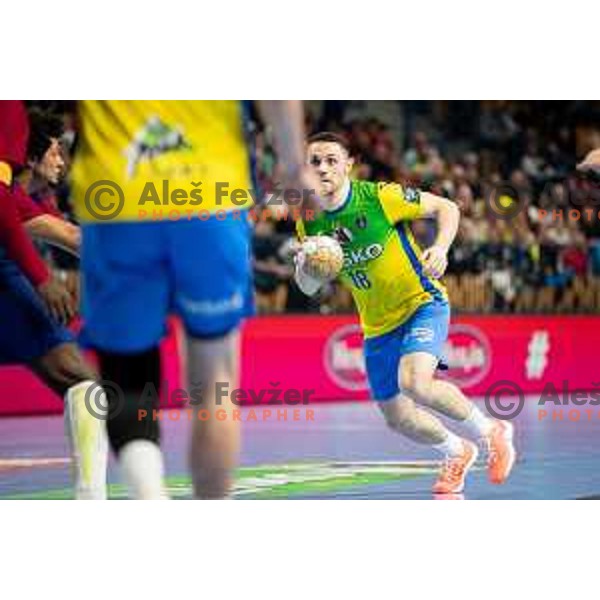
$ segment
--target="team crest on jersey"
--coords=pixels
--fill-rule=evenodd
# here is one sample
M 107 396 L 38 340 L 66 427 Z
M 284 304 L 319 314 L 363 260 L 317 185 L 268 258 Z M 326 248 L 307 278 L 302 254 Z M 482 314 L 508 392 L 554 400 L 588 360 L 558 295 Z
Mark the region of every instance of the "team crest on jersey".
M 353 235 L 350 229 L 341 226 L 335 228 L 332 233 L 332 236 L 342 245 L 351 243 L 353 240 Z
M 136 134 L 135 138 L 126 150 L 126 155 L 128 160 L 127 169 L 127 173 L 129 177 L 134 176 L 138 165 L 144 161 L 149 161 L 158 156 L 173 151 L 185 149 L 190 149 L 191 145 L 185 140 L 183 132 L 180 128 L 170 126 L 161 121 L 159 117 L 154 116 L 149 119 L 141 130 Z
M 418 203 L 420 200 L 420 192 L 418 189 L 411 187 L 406 187 L 404 190 L 404 197 L 407 202 L 412 203 Z
M 367 226 L 367 219 L 366 215 L 359 215 L 356 220 L 356 224 L 357 228 L 361 229 L 365 229 Z

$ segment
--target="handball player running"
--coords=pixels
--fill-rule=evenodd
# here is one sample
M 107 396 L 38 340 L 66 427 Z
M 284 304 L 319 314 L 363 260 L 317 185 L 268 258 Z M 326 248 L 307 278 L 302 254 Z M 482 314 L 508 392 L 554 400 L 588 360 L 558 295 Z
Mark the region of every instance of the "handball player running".
M 448 331 L 450 311 L 446 290 L 439 280 L 447 267 L 447 253 L 458 229 L 459 211 L 455 204 L 443 198 L 398 184 L 350 180 L 350 173 L 353 163 L 344 139 L 335 134 L 324 132 L 308 138 L 308 163 L 320 181 L 317 191 L 325 209 L 312 221 L 298 222 L 299 236 L 325 235 L 335 237 L 345 251 L 341 280 L 352 292 L 359 314 L 363 332 L 366 367 L 371 391 L 389 427 L 416 442 L 428 445 L 441 454 L 445 461 L 432 491 L 441 494 L 454 494 L 463 491 L 466 475 L 478 456 L 478 446 L 451 433 L 427 408 L 462 423 L 476 440 L 483 442 L 488 451 L 488 472 L 491 483 L 502 484 L 510 474 L 515 458 L 512 423 L 489 419 L 452 383 L 435 377 Z M 422 253 L 414 240 L 409 226 L 411 220 L 433 217 L 437 223 L 437 237 L 433 245 Z M 296 280 L 305 294 L 314 295 L 323 283 L 300 250 L 297 255 Z

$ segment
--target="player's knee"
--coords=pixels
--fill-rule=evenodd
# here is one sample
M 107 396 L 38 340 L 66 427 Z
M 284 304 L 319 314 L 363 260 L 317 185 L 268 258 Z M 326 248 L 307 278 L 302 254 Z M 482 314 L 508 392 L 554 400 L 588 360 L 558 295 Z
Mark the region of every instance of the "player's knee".
M 79 348 L 74 343 L 66 343 L 53 348 L 33 365 L 34 371 L 54 390 L 61 395 L 65 394 L 67 390 L 85 381 L 92 381 L 98 378 L 94 368 L 87 362 Z
M 125 355 L 98 351 L 102 377 L 109 407 L 107 427 L 109 441 L 114 452 L 118 454 L 123 447 L 131 441 L 143 439 L 159 444 L 160 438 L 160 430 L 158 417 L 160 382 L 160 355 L 158 346 L 142 353 Z
M 408 395 L 412 398 L 419 402 L 426 402 L 430 395 L 432 382 L 431 378 L 423 376 L 414 371 L 408 370 L 401 373 L 400 382 L 400 386 L 403 393 Z
M 399 396 L 394 399 L 387 402 L 381 405 L 382 410 L 388 427 L 394 430 L 404 430 L 413 426 L 417 415 L 415 405 L 413 400 L 404 396 Z

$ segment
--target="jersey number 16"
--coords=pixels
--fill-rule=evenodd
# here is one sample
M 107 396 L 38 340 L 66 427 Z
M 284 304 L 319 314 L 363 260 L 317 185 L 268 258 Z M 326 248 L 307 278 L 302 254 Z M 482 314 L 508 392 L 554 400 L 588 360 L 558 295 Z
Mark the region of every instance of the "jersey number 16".
M 371 283 L 365 272 L 361 271 L 357 271 L 350 273 L 350 275 L 353 285 L 357 288 L 365 290 L 371 288 Z

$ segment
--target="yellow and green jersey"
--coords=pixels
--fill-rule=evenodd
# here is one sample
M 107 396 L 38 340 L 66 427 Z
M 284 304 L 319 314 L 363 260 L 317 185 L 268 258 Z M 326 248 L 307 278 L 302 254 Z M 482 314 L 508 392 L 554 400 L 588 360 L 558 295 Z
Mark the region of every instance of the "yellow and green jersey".
M 419 190 L 404 187 L 398 184 L 360 181 L 351 181 L 350 191 L 343 205 L 332 211 L 324 211 L 311 220 L 297 222 L 299 236 L 326 235 L 336 238 L 344 250 L 344 265 L 339 279 L 352 291 L 359 314 L 363 331 L 366 338 L 382 335 L 396 328 L 408 319 L 418 307 L 435 299 L 447 299 L 446 290 L 442 284 L 424 273 L 420 258 L 420 250 L 414 239 L 409 226 L 409 221 L 422 217 L 423 212 Z
M 250 159 L 244 128 L 245 113 L 243 103 L 238 101 L 164 101 L 135 100 L 131 101 L 83 101 L 79 103 L 80 138 L 72 171 L 73 194 L 79 218 L 83 221 L 97 221 L 97 212 L 85 195 L 98 182 L 112 182 L 120 188 L 124 201 L 123 207 L 111 220 L 134 221 L 143 219 L 142 213 L 146 211 L 148 220 L 160 209 L 165 216 L 173 209 L 184 215 L 186 210 L 211 212 L 250 208 L 252 204 Z M 246 197 L 238 195 L 232 199 L 232 190 L 245 190 Z

